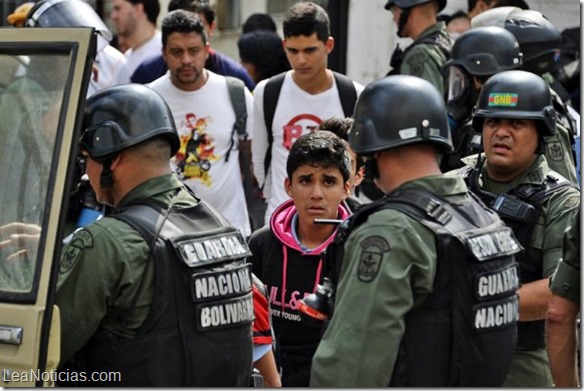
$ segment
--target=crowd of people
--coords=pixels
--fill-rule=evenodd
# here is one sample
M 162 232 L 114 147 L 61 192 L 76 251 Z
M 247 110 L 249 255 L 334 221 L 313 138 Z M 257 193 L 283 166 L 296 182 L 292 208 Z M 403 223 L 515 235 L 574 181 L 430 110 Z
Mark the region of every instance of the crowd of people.
M 15 28 L 94 26 L 99 42 L 78 146 L 97 201 L 108 207 L 104 217 L 76 230 L 63 248 L 56 293 L 62 331 L 60 371 L 120 371 L 125 386 L 250 386 L 254 367 L 266 387 L 360 387 L 405 386 L 530 387 L 579 387 L 577 321 L 580 308 L 580 187 L 578 138 L 580 130 L 578 76 L 570 65 L 580 57 L 561 61 L 562 34 L 544 15 L 523 3 L 500 0 L 469 0 L 468 10 L 444 16 L 445 0 L 388 0 L 384 7 L 393 18 L 398 36 L 413 39 L 408 48 L 395 47 L 388 74 L 365 86 L 329 68 L 328 57 L 335 46 L 326 9 L 310 1 L 296 2 L 284 13 L 281 38 L 269 14 L 254 14 L 245 21 L 238 43 L 239 61 L 213 49 L 210 42 L 217 23 L 216 9 L 206 0 L 172 0 L 158 29 L 156 21 L 160 11 L 158 0 L 113 0 L 111 19 L 116 30 L 115 49 L 109 29 L 85 0 L 42 0 L 20 6 L 7 19 Z M 18 224 L 0 230 L 18 243 Z M 328 310 L 314 307 L 317 298 Z

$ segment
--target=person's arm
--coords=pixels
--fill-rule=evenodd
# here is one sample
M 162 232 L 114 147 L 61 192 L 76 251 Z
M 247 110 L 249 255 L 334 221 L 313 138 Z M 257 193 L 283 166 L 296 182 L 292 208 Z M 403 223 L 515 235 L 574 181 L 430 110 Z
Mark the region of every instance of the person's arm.
M 547 278 L 528 283 L 521 286 L 518 292 L 519 296 L 519 321 L 532 321 L 544 319 L 551 296 L 551 292 L 549 289 L 549 281 Z
M 251 118 L 248 118 L 248 122 L 251 122 L 251 135 L 252 141 L 251 146 L 253 170 L 254 175 L 257 180 L 260 187 L 263 187 L 266 173 L 264 169 L 264 162 L 268 146 L 268 135 L 264 119 L 263 96 L 266 81 L 261 81 L 253 92 L 254 97 L 253 102 L 253 109 Z
M 574 216 L 572 224 L 563 237 L 563 258 L 559 263 L 550 281 L 550 289 L 553 293 L 546 316 L 546 333 L 547 349 L 552 376 L 556 387 L 579 387 L 578 381 L 576 352 L 577 346 L 577 320 L 579 309 L 581 288 L 581 277 L 580 268 L 581 264 L 580 249 L 580 208 Z
M 576 324 L 579 307 L 578 303 L 572 301 L 554 294 L 550 300 L 549 307 L 546 317 L 546 345 L 553 379 L 555 387 L 579 387 L 578 381 L 576 360 L 577 332 Z
M 313 358 L 310 387 L 385 387 L 389 385 L 402 337 L 405 331 L 405 316 L 412 308 L 417 299 L 431 292 L 435 274 L 434 236 L 425 229 L 415 228 L 404 218 L 391 222 L 391 216 L 400 212 L 376 213 L 369 218 L 367 227 L 361 227 L 352 233 L 345 246 L 346 251 L 336 295 L 334 313 Z
M 563 240 L 565 228 L 571 226 L 574 216 L 579 207 L 580 201 L 580 194 L 576 189 L 566 188 L 565 190 L 555 193 L 544 205 L 546 218 L 545 225 L 541 232 L 539 226 L 534 229 L 534 237 L 541 237 L 543 246 L 541 250 L 542 258 L 542 274 L 541 279 L 522 285 L 519 291 L 519 307 L 520 321 L 544 320 L 552 293 L 549 288 L 549 278 L 555 271 L 563 255 L 564 244 Z
M 277 370 L 274 354 L 271 347 L 268 352 L 259 359 L 253 363 L 254 368 L 258 369 L 263 378 L 264 386 L 270 388 L 281 387 L 281 381 L 280 376 Z
M 61 363 L 65 363 L 88 342 L 99 328 L 108 311 L 122 295 L 128 295 L 127 290 L 136 289 L 141 275 L 135 270 L 129 270 L 129 259 L 147 259 L 149 247 L 136 232 L 132 236 L 126 235 L 106 224 L 106 219 L 102 219 L 99 224 L 95 223 L 81 230 L 77 231 L 69 243 L 63 248 L 59 268 L 55 301 L 60 310 L 61 326 Z

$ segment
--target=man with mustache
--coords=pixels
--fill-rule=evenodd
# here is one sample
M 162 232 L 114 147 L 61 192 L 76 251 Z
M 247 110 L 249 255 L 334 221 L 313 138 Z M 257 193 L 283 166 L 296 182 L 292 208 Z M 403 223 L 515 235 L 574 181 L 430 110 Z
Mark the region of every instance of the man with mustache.
M 502 387 L 553 387 L 546 349 L 544 319 L 551 295 L 549 280 L 562 256 L 562 237 L 580 203 L 580 193 L 567 179 L 550 169 L 544 155 L 544 138 L 555 133 L 556 114 L 548 86 L 541 77 L 526 71 L 511 70 L 496 74 L 486 82 L 480 93 L 472 125 L 477 132 L 482 132 L 484 155 L 468 157 L 462 160 L 469 165 L 454 172 L 464 177 L 469 187 L 511 227 L 524 249 L 517 257 L 519 264 L 519 308 L 518 339 L 511 368 Z
M 204 68 L 210 49 L 209 42 L 202 22 L 198 15 L 192 12 L 179 9 L 170 13 L 163 19 L 161 27 L 162 33 L 163 55 L 169 71 L 148 85 L 163 97 L 170 107 L 181 139 L 181 147 L 173 161 L 179 174 L 195 192 L 223 214 L 230 223 L 241 230 L 244 237 L 248 237 L 251 232 L 243 185 L 240 173 L 238 140 L 233 131 L 233 126 L 236 116 L 230 100 L 226 77 L 219 75 Z M 252 112 L 253 98 L 249 90 L 245 88 L 245 103 L 248 113 Z M 247 135 L 251 134 L 249 119 L 246 126 Z

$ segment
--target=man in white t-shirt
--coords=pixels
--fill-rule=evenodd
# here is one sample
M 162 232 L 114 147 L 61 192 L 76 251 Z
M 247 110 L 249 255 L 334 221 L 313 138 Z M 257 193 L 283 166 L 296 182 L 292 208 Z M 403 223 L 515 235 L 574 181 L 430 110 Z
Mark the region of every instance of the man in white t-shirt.
M 264 92 L 269 79 L 260 82 L 254 90 L 254 96 L 252 157 L 254 173 L 258 182 L 263 188 L 267 203 L 267 208 L 264 223 L 268 224 L 272 213 L 280 204 L 289 199 L 284 187 L 284 181 L 286 177 L 286 161 L 292 143 L 302 135 L 315 130 L 322 121 L 334 116 L 343 117 L 353 114 L 344 112 L 338 90 L 337 77 L 327 67 L 327 56 L 334 48 L 334 40 L 330 33 L 329 17 L 323 8 L 311 2 L 300 2 L 290 7 L 285 15 L 283 25 L 285 51 L 292 69 L 286 73 L 277 101 L 270 132 L 273 136 L 273 143 L 269 146 L 267 125 L 264 120 Z M 267 173 L 264 167 L 268 150 L 270 148 L 271 158 Z M 356 96 L 363 90 L 363 86 L 352 81 Z
M 203 24 L 197 14 L 183 10 L 174 10 L 162 20 L 162 52 L 169 71 L 163 76 L 150 83 L 149 87 L 156 91 L 166 100 L 172 111 L 181 142 L 181 146 L 173 161 L 178 173 L 193 190 L 222 214 L 231 224 L 240 229 L 246 238 L 251 232 L 239 162 L 239 140 L 233 129 L 235 114 L 229 95 L 226 78 L 204 68 L 209 52 L 209 45 Z M 245 102 L 248 114 L 252 112 L 253 98 L 250 92 L 245 87 Z M 248 118 L 246 131 L 250 134 L 251 122 Z
M 118 84 L 117 76 L 122 69 L 126 66 L 127 62 L 126 57 L 119 50 L 108 44 L 98 51 L 94 63 L 98 72 L 94 72 L 90 81 L 87 94 L 88 97 L 105 88 Z
M 160 5 L 158 0 L 113 0 L 112 3 L 111 19 L 115 26 L 118 36 L 123 38 L 124 42 L 130 47 L 124 53 L 128 62 L 120 71 L 117 78 L 118 83 L 130 83 L 130 78 L 137 66 L 141 64 L 144 60 L 159 54 L 161 50 L 161 33 L 156 27 L 156 21 L 160 11 Z

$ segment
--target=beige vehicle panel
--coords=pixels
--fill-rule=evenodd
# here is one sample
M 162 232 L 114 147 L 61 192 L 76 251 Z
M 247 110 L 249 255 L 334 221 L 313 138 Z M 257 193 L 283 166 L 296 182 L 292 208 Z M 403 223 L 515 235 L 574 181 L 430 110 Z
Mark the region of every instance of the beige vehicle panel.
M 5 387 L 45 385 L 52 385 L 54 376 L 51 371 L 58 365 L 60 338 L 58 310 L 53 306 L 55 269 L 58 265 L 67 207 L 68 186 L 75 157 L 75 145 L 79 136 L 80 119 L 90 74 L 95 42 L 94 31 L 88 28 L 26 28 L 22 29 L 0 28 L 0 177 L 2 181 L 0 185 L 0 386 Z M 16 240 L 15 234 L 29 234 L 23 239 Z

